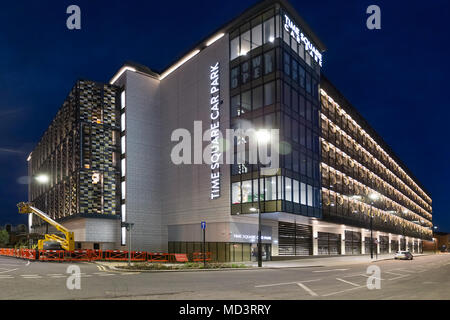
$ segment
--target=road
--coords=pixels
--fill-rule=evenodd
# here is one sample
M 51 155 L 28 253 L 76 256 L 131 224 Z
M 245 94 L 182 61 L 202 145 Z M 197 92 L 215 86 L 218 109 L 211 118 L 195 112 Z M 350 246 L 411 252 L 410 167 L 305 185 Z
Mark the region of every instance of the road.
M 253 270 L 230 270 L 226 271 L 135 273 L 119 272 L 107 269 L 94 263 L 76 263 L 81 271 L 81 289 L 69 290 L 66 285 L 68 275 L 67 268 L 69 263 L 29 262 L 8 257 L 0 257 L 0 299 L 192 299 L 219 300 L 223 299 L 240 300 L 251 300 L 280 299 L 284 300 L 327 299 L 450 299 L 450 254 L 417 257 L 412 261 L 399 261 L 389 260 L 372 263 L 340 265 L 336 267 L 315 267 Z M 367 271 L 368 265 L 377 265 L 381 271 L 380 289 L 369 290 L 366 285 L 368 277 Z

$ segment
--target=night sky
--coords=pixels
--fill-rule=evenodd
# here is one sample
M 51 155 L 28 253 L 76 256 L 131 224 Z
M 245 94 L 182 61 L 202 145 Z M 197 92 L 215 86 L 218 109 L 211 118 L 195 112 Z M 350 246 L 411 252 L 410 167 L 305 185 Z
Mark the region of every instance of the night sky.
M 49 124 L 77 79 L 84 78 L 107 83 L 126 60 L 135 61 L 158 71 L 162 70 L 196 43 L 258 1 L 253 0 L 203 1 L 104 1 L 48 1 L 10 1 L 2 3 L 0 15 L 0 225 L 8 223 L 26 223 L 26 219 L 17 213 L 16 202 L 27 200 L 26 159 Z M 324 55 L 324 73 L 380 134 L 432 195 L 434 223 L 443 231 L 450 232 L 450 208 L 447 189 L 450 177 L 447 167 L 450 157 L 450 151 L 448 147 L 450 110 L 447 96 L 450 49 L 449 38 L 450 2 L 446 0 L 412 1 L 321 0 L 309 1 L 291 0 L 293 5 L 328 48 Z M 82 29 L 77 32 L 66 29 L 66 8 L 72 4 L 80 5 L 82 16 Z M 366 8 L 373 4 L 380 5 L 382 14 L 382 29 L 374 31 L 366 29 Z

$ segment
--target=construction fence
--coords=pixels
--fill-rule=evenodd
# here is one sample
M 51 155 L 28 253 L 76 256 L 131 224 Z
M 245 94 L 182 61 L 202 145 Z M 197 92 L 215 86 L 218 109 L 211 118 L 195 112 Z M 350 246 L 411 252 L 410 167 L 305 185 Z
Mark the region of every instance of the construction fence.
M 76 250 L 72 251 L 58 250 L 46 250 L 24 249 L 10 249 L 0 248 L 0 256 L 9 256 L 28 260 L 49 261 L 66 262 L 75 261 L 128 261 L 129 257 L 128 251 L 114 250 Z M 188 262 L 201 262 L 205 260 L 209 262 L 211 261 L 211 252 L 206 252 L 206 256 L 201 252 L 195 252 L 191 254 L 155 253 L 140 251 L 132 251 L 131 253 L 130 260 L 136 262 L 138 261 L 143 262 L 167 263 Z

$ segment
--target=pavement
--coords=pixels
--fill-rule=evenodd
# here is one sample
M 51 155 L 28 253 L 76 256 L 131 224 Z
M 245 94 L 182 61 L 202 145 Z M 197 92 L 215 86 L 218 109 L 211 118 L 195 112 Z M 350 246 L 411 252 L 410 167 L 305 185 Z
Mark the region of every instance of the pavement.
M 163 299 L 226 300 L 305 300 L 340 299 L 360 300 L 385 299 L 391 300 L 406 299 L 450 299 L 450 254 L 416 256 L 413 261 L 381 260 L 373 262 L 361 261 L 365 256 L 355 257 L 316 258 L 288 261 L 274 261 L 272 265 L 267 261 L 262 269 L 229 270 L 204 272 L 163 272 L 153 273 L 117 271 L 96 263 L 75 263 L 29 262 L 9 257 L 0 257 L 0 299 L 145 299 L 158 300 Z M 80 289 L 69 289 L 66 284 L 70 282 L 68 270 L 72 265 L 80 268 Z M 368 283 L 380 287 L 373 289 L 367 286 Z M 306 265 L 306 263 L 315 264 L 321 261 L 321 266 Z M 281 262 L 289 267 L 278 267 Z M 375 267 L 375 274 L 371 269 Z

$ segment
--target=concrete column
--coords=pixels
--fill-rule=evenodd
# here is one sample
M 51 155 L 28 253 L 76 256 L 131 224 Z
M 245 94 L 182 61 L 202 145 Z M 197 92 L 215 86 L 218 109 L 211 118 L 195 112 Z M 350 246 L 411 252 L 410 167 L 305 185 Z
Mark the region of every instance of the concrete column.
M 341 232 L 341 255 L 345 255 L 346 254 L 345 245 L 345 230 L 344 228 Z
M 363 255 L 366 254 L 365 249 L 365 235 L 363 231 L 361 233 L 361 252 Z
M 377 232 L 376 237 L 376 242 L 377 240 L 376 246 L 378 256 L 380 253 L 381 255 L 380 242 L 380 236 L 379 232 Z
M 391 233 L 389 233 L 388 237 L 389 241 L 388 239 L 389 243 L 388 244 L 388 253 L 392 253 L 392 249 L 391 244 L 392 237 Z
M 314 256 L 318 255 L 318 232 L 317 228 L 313 223 L 312 228 L 312 232 L 313 240 L 312 238 L 313 248 L 313 254 Z

